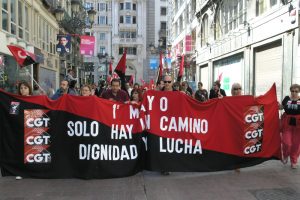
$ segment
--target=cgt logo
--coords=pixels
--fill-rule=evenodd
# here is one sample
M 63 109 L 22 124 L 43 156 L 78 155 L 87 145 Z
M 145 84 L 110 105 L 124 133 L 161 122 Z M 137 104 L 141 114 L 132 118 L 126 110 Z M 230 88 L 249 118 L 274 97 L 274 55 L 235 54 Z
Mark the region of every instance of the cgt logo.
M 260 143 L 256 143 L 256 144 L 249 146 L 248 145 L 245 149 L 244 147 L 244 154 L 248 155 L 251 154 L 258 152 L 262 151 L 261 150 L 262 144 Z
M 249 140 L 252 139 L 261 138 L 263 135 L 263 129 L 257 129 L 259 130 L 247 131 L 245 134 L 245 138 Z
M 263 145 L 263 139 L 264 127 L 263 129 L 264 123 L 264 106 L 260 105 L 253 105 L 255 106 L 250 106 L 245 109 L 244 116 L 244 138 L 246 142 L 246 145 L 244 146 L 243 153 L 246 155 L 253 154 L 262 151 Z
M 48 135 L 40 135 L 38 136 L 28 136 L 26 139 L 26 144 L 31 145 L 48 145 L 50 142 L 50 136 Z
M 245 116 L 245 120 L 247 123 L 251 123 L 262 122 L 264 120 L 264 116 L 263 113 L 257 113 L 253 114 L 249 114 Z
M 33 127 L 37 128 L 44 127 L 48 127 L 49 125 L 50 118 L 28 118 L 26 121 L 26 126 L 30 128 L 35 128 Z
M 25 163 L 47 163 L 51 162 L 51 154 L 49 153 L 42 153 L 38 154 L 28 154 L 25 158 Z

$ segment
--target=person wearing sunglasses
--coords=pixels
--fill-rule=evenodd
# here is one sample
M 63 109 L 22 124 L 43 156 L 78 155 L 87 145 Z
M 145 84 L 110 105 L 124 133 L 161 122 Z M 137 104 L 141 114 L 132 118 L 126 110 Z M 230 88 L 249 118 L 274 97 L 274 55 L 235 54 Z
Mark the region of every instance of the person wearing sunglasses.
M 300 90 L 300 85 L 296 84 L 292 84 L 290 87 L 290 95 L 285 97 L 282 102 L 282 106 L 284 110 L 284 114 L 283 114 L 281 119 L 282 121 L 282 149 L 283 153 L 282 157 L 282 161 L 285 165 L 288 161 L 288 158 L 290 158 L 291 168 L 296 170 L 297 166 L 297 162 L 300 154 L 300 98 L 299 94 Z
M 173 91 L 173 86 L 172 88 L 173 82 L 172 77 L 168 75 L 167 74 L 164 78 L 164 86 L 163 91 Z
M 242 88 L 240 84 L 238 83 L 233 83 L 232 87 L 231 88 L 231 95 L 234 96 L 238 96 L 242 95 Z

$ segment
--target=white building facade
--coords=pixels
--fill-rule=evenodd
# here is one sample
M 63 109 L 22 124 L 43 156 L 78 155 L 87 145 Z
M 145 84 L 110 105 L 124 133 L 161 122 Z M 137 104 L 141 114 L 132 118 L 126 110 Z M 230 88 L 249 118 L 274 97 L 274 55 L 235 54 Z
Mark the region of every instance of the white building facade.
M 151 79 L 155 81 L 157 77 L 157 73 L 159 66 L 159 55 L 161 51 L 166 57 L 166 53 L 167 45 L 169 44 L 167 39 L 168 21 L 169 11 L 168 9 L 168 1 L 160 0 L 148 0 L 147 3 L 147 47 L 147 57 L 144 62 L 144 80 L 148 83 Z M 152 52 L 150 46 L 154 47 Z
M 199 24 L 196 17 L 196 6 L 197 0 L 169 0 L 169 6 L 168 10 L 171 16 L 168 21 L 169 30 L 168 39 L 172 46 L 172 70 L 171 75 L 176 79 L 178 72 L 181 57 L 184 56 L 185 62 L 185 70 L 183 79 L 195 82 L 196 68 L 196 34 L 197 28 Z
M 94 62 L 94 72 L 93 72 L 95 83 L 102 77 L 108 75 L 109 63 L 112 61 L 113 71 L 123 54 L 124 47 L 127 49 L 127 59 L 126 63 L 127 67 L 126 72 L 126 77 L 128 81 L 132 75 L 134 78 L 134 82 L 138 81 L 143 78 L 144 60 L 146 57 L 146 21 L 147 17 L 146 12 L 146 0 L 96 0 L 98 1 L 87 0 L 86 3 L 90 3 L 94 7 L 97 12 L 96 19 L 90 34 L 95 36 L 96 40 L 95 53 L 93 57 L 85 58 L 85 62 Z
M 47 93 L 49 88 L 56 89 L 58 85 L 59 67 L 59 58 L 56 52 L 56 37 L 59 29 L 58 24 L 54 16 L 50 11 L 51 5 L 48 1 L 22 0 L 0 0 L 0 44 L 0 86 L 10 92 L 15 92 L 17 83 L 21 80 L 25 80 L 33 85 L 33 77 Z M 22 48 L 37 55 L 39 59 L 37 64 L 22 68 L 19 67 L 7 47 L 9 44 L 17 45 Z
M 196 27 L 195 48 L 194 52 L 196 63 L 195 82 L 201 81 L 207 89 L 211 88 L 214 80 L 220 79 L 222 87 L 229 96 L 230 94 L 231 85 L 235 82 L 241 83 L 245 94 L 259 95 L 263 94 L 276 82 L 278 100 L 281 101 L 283 97 L 289 93 L 289 88 L 291 84 L 300 82 L 299 49 L 299 0 L 290 1 L 272 0 L 224 0 L 220 1 L 212 0 L 201 0 L 196 2 L 196 10 L 197 22 L 193 21 L 189 23 L 185 24 L 186 20 L 181 23 L 176 22 L 176 18 L 180 18 L 180 13 L 184 6 L 189 4 L 190 0 L 184 1 L 174 1 L 173 7 L 177 4 L 177 12 L 175 13 L 173 22 L 175 29 L 174 34 L 176 37 L 172 40 L 173 50 L 181 39 L 182 32 L 187 31 Z M 179 31 L 182 27 L 183 31 Z

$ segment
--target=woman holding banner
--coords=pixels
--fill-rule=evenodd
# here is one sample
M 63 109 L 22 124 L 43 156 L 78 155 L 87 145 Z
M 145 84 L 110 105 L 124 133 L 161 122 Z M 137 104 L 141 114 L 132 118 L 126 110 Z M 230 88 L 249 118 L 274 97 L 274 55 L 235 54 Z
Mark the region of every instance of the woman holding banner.
M 300 98 L 299 94 L 300 90 L 300 85 L 296 84 L 292 84 L 290 87 L 290 92 L 291 92 L 290 96 L 286 96 L 283 100 L 282 102 L 282 106 L 285 112 L 282 116 L 282 148 L 283 152 L 282 161 L 285 165 L 288 161 L 288 158 L 290 158 L 291 166 L 292 170 L 297 168 L 297 163 L 300 152 Z
M 20 81 L 18 85 L 18 94 L 22 96 L 31 96 L 32 94 L 32 89 L 30 85 L 29 86 L 28 82 L 24 81 Z
M 242 95 L 242 89 L 241 84 L 237 83 L 233 83 L 231 89 L 231 95 L 234 96 L 238 96 Z M 236 168 L 235 171 L 235 172 L 240 173 L 240 168 Z
M 89 85 L 83 85 L 81 88 L 80 92 L 81 96 L 91 96 L 92 94 L 92 87 Z
M 142 96 L 142 91 L 139 89 L 134 89 L 131 91 L 130 102 L 131 104 L 135 104 L 139 105 L 141 104 Z
M 233 83 L 231 90 L 232 97 L 233 96 L 238 96 L 242 95 L 242 88 L 240 84 L 238 83 Z
M 24 81 L 20 81 L 18 85 L 18 94 L 22 96 L 31 96 L 33 94 L 32 89 L 28 82 Z M 23 178 L 20 176 L 16 176 L 16 180 L 19 180 Z

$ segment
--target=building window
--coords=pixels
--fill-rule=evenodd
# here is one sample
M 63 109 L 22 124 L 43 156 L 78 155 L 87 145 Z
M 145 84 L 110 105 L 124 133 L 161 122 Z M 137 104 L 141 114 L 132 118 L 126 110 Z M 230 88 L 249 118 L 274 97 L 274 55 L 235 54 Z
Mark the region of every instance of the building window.
M 29 9 L 26 5 L 25 8 L 25 14 L 24 12 L 25 17 L 24 22 L 25 20 L 25 40 L 28 41 L 29 41 Z M 49 41 L 50 40 L 46 41 L 49 42 Z
M 131 16 L 126 16 L 125 19 L 125 23 L 127 24 L 131 24 Z
M 119 33 L 120 38 L 136 38 L 136 32 L 122 31 L 120 32 Z
M 105 40 L 105 38 L 106 34 L 104 33 L 100 33 L 99 38 L 101 40 Z
M 133 10 L 136 10 L 136 5 L 137 4 L 133 3 Z
M 131 32 L 131 38 L 136 38 L 136 32 Z
M 216 10 L 215 21 L 214 25 L 212 26 L 214 29 L 214 36 L 216 40 L 221 38 L 223 34 L 227 34 L 229 31 L 237 29 L 240 25 L 244 25 L 244 23 L 247 19 L 246 18 L 246 7 L 245 2 L 247 1 L 241 0 L 224 0 Z
M 106 3 L 98 3 L 98 11 L 106 11 Z
M 256 16 L 258 16 L 264 13 L 268 8 L 267 4 L 267 0 L 256 0 Z
M 167 23 L 165 22 L 161 22 L 160 28 L 164 30 L 168 29 L 167 28 Z
M 16 20 L 17 16 L 16 3 L 18 2 L 14 1 L 12 1 L 10 2 L 11 8 L 11 25 L 10 29 L 11 28 L 10 30 L 11 34 L 16 35 L 17 33 L 17 27 L 16 23 L 17 25 Z
M 125 9 L 127 10 L 131 10 L 131 3 L 130 2 L 126 2 L 125 5 Z
M 124 10 L 124 3 L 120 3 L 120 10 Z
M 126 47 L 127 51 L 127 54 L 130 55 L 137 55 L 137 48 L 135 47 Z M 124 47 L 119 47 L 119 55 L 122 55 L 124 51 Z
M 100 46 L 99 53 L 103 55 L 106 53 L 105 48 L 105 46 Z
M 136 16 L 133 16 L 132 19 L 132 23 L 135 24 L 136 24 Z
M 18 1 L 18 19 L 19 21 L 18 26 L 19 24 L 18 28 L 19 34 L 18 33 L 19 38 L 24 38 L 24 27 L 23 18 L 24 20 L 23 13 L 23 3 L 20 1 Z
M 106 16 L 99 16 L 99 24 L 103 24 L 102 25 L 106 24 Z
M 6 31 L 9 31 L 9 27 L 7 26 L 9 26 L 8 13 L 8 6 L 6 1 L 2 1 L 2 29 Z
M 161 7 L 161 14 L 160 12 L 161 16 L 166 16 L 167 12 L 167 8 L 165 7 Z
M 202 47 L 206 45 L 208 41 L 208 16 L 206 13 L 202 20 L 201 27 L 201 45 Z
M 120 16 L 119 19 L 120 22 L 118 23 L 124 23 L 124 19 L 123 16 Z

